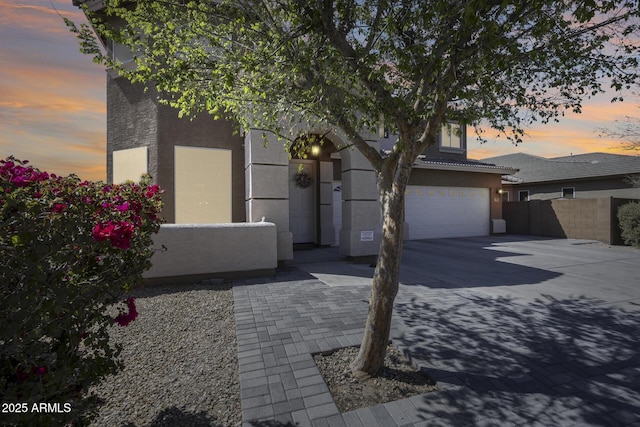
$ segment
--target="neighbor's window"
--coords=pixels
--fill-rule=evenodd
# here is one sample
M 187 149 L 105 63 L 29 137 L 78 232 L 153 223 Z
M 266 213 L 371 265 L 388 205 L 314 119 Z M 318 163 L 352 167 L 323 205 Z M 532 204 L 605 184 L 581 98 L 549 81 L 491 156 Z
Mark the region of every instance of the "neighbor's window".
M 518 192 L 519 197 L 518 201 L 529 201 L 529 191 L 527 190 L 522 190 Z
M 460 125 L 455 123 L 443 123 L 441 130 L 441 147 L 449 148 L 460 149 L 464 148 L 463 141 L 463 134 L 462 129 Z
M 575 198 L 575 188 L 573 187 L 564 187 L 566 188 L 562 188 L 562 197 L 565 198 Z

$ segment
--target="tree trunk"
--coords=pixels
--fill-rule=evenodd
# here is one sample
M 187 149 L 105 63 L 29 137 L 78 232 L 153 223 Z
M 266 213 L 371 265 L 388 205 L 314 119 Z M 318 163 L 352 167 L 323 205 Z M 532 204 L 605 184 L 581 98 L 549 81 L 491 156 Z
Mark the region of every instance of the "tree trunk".
M 387 173 L 392 177 L 382 177 L 378 182 L 382 208 L 383 222 L 381 241 L 378 259 L 374 275 L 369 304 L 369 309 L 362 343 L 357 357 L 351 364 L 351 370 L 356 378 L 364 378 L 376 375 L 383 366 L 389 338 L 394 301 L 398 291 L 400 265 L 403 242 L 404 208 L 404 196 L 409 174 L 411 170 L 411 164 L 404 167 L 400 164 L 398 174 Z M 385 184 L 388 180 L 392 181 L 391 185 Z

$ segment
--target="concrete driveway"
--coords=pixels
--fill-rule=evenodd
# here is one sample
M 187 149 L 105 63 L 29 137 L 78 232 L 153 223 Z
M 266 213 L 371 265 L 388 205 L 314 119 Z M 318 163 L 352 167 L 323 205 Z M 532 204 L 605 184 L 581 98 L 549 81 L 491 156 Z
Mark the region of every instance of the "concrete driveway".
M 520 302 L 531 302 L 541 299 L 590 299 L 593 304 L 602 304 L 629 309 L 640 309 L 640 250 L 624 247 L 613 247 L 592 241 L 547 239 L 533 239 L 529 237 L 508 236 L 491 238 L 449 239 L 407 242 L 403 257 L 401 281 L 406 284 L 419 284 L 430 288 L 469 289 L 488 296 L 510 298 Z
M 524 425 L 554 426 L 559 425 L 640 426 L 640 250 L 614 247 L 588 241 L 532 238 L 528 236 L 488 237 L 415 241 L 406 242 L 402 261 L 401 286 L 396 302 L 392 339 L 414 362 L 425 369 L 438 383 L 440 392 L 383 405 L 386 413 L 406 418 L 416 425 Z M 335 249 L 295 252 L 295 265 L 330 286 L 355 286 L 369 284 L 373 269 L 368 265 L 345 262 Z
M 628 310 L 640 310 L 640 250 L 628 247 L 610 246 L 593 241 L 570 239 L 553 239 L 508 235 L 504 236 L 407 241 L 404 246 L 400 279 L 402 284 L 408 286 L 419 286 L 426 289 L 446 289 L 469 290 L 481 295 L 508 298 L 522 303 L 556 299 L 588 299 L 594 304 L 622 308 Z M 295 264 L 304 270 L 331 286 L 369 284 L 374 271 L 369 265 L 349 263 L 338 252 L 336 248 L 295 252 Z

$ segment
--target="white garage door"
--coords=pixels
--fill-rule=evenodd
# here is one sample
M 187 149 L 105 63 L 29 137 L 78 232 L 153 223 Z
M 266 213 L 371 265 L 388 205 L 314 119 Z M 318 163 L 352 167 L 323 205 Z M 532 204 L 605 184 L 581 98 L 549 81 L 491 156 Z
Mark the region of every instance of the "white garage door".
M 483 188 L 408 186 L 405 198 L 405 221 L 408 225 L 408 230 L 405 231 L 405 239 L 413 240 L 418 239 L 453 237 L 465 237 L 489 235 L 490 211 L 490 198 L 489 189 Z

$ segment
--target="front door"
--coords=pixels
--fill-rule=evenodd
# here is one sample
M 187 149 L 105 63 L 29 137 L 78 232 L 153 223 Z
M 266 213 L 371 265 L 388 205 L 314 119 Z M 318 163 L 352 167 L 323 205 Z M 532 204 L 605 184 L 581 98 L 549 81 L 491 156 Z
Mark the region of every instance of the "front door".
M 317 185 L 316 162 L 311 160 L 291 160 L 289 164 L 289 197 L 290 231 L 292 232 L 294 244 L 309 243 L 316 243 L 316 226 L 317 210 L 316 199 L 317 201 L 316 191 Z M 299 167 L 302 164 L 304 175 L 298 177 Z

